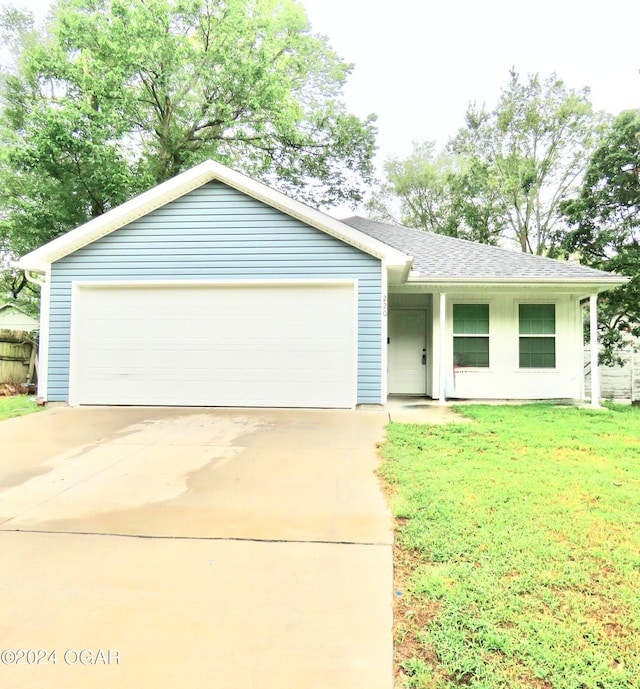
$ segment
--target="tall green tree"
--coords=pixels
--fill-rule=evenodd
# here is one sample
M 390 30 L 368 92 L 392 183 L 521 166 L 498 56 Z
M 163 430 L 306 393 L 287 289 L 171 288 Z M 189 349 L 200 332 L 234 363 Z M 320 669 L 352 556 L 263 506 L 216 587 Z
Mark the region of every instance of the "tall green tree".
M 632 277 L 629 283 L 601 297 L 601 336 L 604 347 L 604 363 L 613 363 L 618 359 L 617 350 L 628 342 L 628 335 L 640 336 L 640 109 L 621 113 L 603 138 L 590 159 L 579 196 L 562 205 L 571 229 L 564 238 L 563 247 L 566 252 L 578 254 L 581 261 L 593 267 Z
M 426 229 L 447 234 L 450 230 L 451 200 L 448 190 L 448 180 L 452 167 L 452 162 L 446 155 L 437 153 L 435 142 L 414 142 L 412 154 L 405 159 L 390 157 L 383 163 L 386 180 L 380 188 L 369 200 L 367 206 L 369 211 L 375 218 L 383 221 L 398 222 L 412 227 Z
M 372 176 L 375 147 L 374 116 L 361 120 L 346 111 L 341 93 L 351 68 L 330 48 L 326 38 L 313 34 L 301 4 L 295 0 L 58 0 L 45 27 L 37 28 L 29 14 L 6 9 L 1 22 L 6 40 L 12 41 L 16 62 L 2 71 L 0 86 L 0 184 L 0 252 L 20 254 L 109 209 L 142 190 L 210 157 L 273 185 L 308 202 L 323 206 L 359 201 Z
M 512 244 L 524 252 L 543 254 L 554 250 L 564 227 L 561 203 L 577 193 L 591 151 L 596 144 L 605 117 L 593 111 L 587 90 L 577 91 L 570 89 L 554 75 L 544 79 L 535 74 L 523 80 L 512 70 L 509 81 L 493 110 L 471 104 L 466 114 L 466 125 L 451 139 L 443 152 L 437 152 L 433 143 L 415 145 L 412 154 L 405 159 L 391 158 L 385 166 L 386 181 L 369 204 L 379 217 L 389 216 L 416 227 L 487 243 Z
M 486 196 L 487 187 L 478 167 L 470 167 L 464 158 L 457 157 L 447 152 L 438 152 L 435 142 L 414 143 L 412 152 L 405 160 L 394 156 L 386 161 L 384 167 L 386 180 L 368 201 L 367 208 L 375 218 L 452 236 L 492 244 L 498 241 L 502 228 L 493 221 L 499 214 L 495 212 L 494 203 L 500 200 Z
M 503 236 L 512 239 L 523 252 L 545 254 L 556 240 L 562 224 L 561 204 L 576 192 L 590 155 L 596 144 L 602 117 L 594 112 L 586 90 L 578 91 L 569 88 L 554 74 L 544 80 L 535 74 L 524 81 L 511 70 L 509 85 L 502 93 L 495 108 L 490 111 L 472 104 L 467 111 L 466 124 L 450 143 L 451 150 L 468 161 L 468 165 L 484 192 L 477 203 L 470 199 L 480 212 L 485 197 L 493 199 L 494 224 L 503 227 Z

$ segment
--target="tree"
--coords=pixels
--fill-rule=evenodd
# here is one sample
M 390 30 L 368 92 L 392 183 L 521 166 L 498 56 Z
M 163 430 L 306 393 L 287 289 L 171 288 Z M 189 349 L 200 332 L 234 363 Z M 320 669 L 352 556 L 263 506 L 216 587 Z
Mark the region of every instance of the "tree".
M 610 364 L 619 360 L 617 350 L 626 344 L 630 334 L 640 338 L 640 110 L 631 110 L 619 115 L 603 138 L 591 157 L 584 179 L 579 197 L 562 205 L 571 229 L 564 238 L 563 247 L 566 252 L 579 254 L 581 261 L 593 267 L 632 277 L 631 282 L 601 297 L 600 310 L 600 325 L 602 342 L 604 346 L 602 362 Z
M 373 173 L 372 159 L 375 149 L 374 117 L 360 120 L 347 112 L 341 99 L 342 89 L 351 68 L 330 49 L 326 38 L 313 35 L 302 6 L 295 0 L 58 0 L 45 27 L 38 30 L 29 14 L 5 10 L 1 24 L 17 55 L 16 64 L 1 75 L 0 180 L 4 192 L 0 201 L 0 253 L 20 254 L 117 205 L 133 195 L 209 157 L 269 183 L 308 202 L 328 206 L 347 201 L 357 202 Z
M 384 164 L 386 181 L 368 202 L 368 208 L 376 218 L 384 221 L 397 222 L 416 228 L 429 229 L 436 232 L 448 233 L 451 210 L 451 204 L 447 180 L 453 164 L 445 155 L 437 155 L 434 142 L 413 143 L 413 153 L 406 160 L 395 157 L 388 158 Z M 399 219 L 392 208 L 396 199 L 399 201 Z
M 493 200 L 490 210 L 495 227 L 501 227 L 503 236 L 514 240 L 521 251 L 539 254 L 546 253 L 557 236 L 562 221 L 561 204 L 575 191 L 597 139 L 601 117 L 594 113 L 586 91 L 569 90 L 555 75 L 543 80 L 537 75 L 530 76 L 524 84 L 517 73 L 512 71 L 509 85 L 502 93 L 494 110 L 490 111 L 471 105 L 466 114 L 466 125 L 450 143 L 450 150 L 467 161 L 468 169 L 483 193 L 469 200 L 481 213 L 486 204 L 485 198 Z
M 480 167 L 469 167 L 466 160 L 446 152 L 437 152 L 435 142 L 414 143 L 412 155 L 405 159 L 394 157 L 387 160 L 384 166 L 386 181 L 367 203 L 368 210 L 376 218 L 384 221 L 397 222 L 408 226 L 451 236 L 492 244 L 496 243 L 503 227 L 495 225 L 494 218 L 499 215 L 494 208 L 495 199 L 485 195 L 487 189 Z M 394 206 L 398 206 L 399 214 L 393 212 Z
M 28 281 L 24 272 L 17 269 L 14 261 L 11 256 L 0 257 L 0 305 L 9 302 L 13 302 L 24 311 L 35 317 L 38 316 L 39 309 L 40 287 Z
M 466 125 L 449 142 L 444 152 L 438 154 L 433 143 L 415 145 L 412 154 L 406 159 L 391 158 L 385 166 L 386 182 L 369 205 L 379 217 L 395 217 L 389 209 L 398 204 L 402 222 L 416 227 L 491 244 L 512 242 L 524 252 L 542 254 L 552 252 L 559 239 L 563 226 L 561 203 L 575 193 L 599 134 L 603 116 L 594 113 L 586 91 L 570 90 L 554 75 L 544 80 L 535 74 L 523 83 L 515 72 L 511 71 L 510 80 L 493 111 L 470 104 L 466 116 Z

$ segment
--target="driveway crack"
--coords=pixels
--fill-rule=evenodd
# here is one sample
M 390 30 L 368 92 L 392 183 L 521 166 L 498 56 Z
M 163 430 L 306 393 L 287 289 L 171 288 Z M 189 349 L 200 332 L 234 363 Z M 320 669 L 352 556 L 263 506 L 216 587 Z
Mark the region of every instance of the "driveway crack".
M 11 533 L 29 533 L 51 535 L 64 535 L 104 537 L 170 541 L 233 542 L 277 543 L 331 545 L 360 546 L 391 546 L 391 543 L 379 541 L 359 541 L 315 539 L 290 539 L 220 536 L 186 536 L 120 533 L 83 531 L 50 530 L 44 529 L 4 528 L 0 527 L 0 532 Z

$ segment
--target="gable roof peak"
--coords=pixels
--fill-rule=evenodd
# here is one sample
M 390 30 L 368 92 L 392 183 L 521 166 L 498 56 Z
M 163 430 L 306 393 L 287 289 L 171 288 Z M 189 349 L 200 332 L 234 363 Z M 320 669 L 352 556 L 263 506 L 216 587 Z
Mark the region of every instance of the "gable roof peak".
M 21 269 L 45 274 L 52 263 L 210 182 L 216 180 L 363 251 L 384 261 L 390 271 L 397 275 L 407 275 L 411 261 L 411 257 L 370 235 L 342 223 L 338 220 L 220 163 L 213 160 L 207 160 L 146 191 L 117 207 L 85 223 L 22 257 L 18 263 Z

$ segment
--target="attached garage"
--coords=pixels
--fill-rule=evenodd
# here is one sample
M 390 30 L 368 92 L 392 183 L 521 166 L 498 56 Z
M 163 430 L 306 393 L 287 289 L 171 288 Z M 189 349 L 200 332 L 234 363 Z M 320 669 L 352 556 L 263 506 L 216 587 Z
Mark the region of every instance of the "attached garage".
M 407 277 L 411 257 L 378 240 L 213 161 L 206 161 L 48 243 L 21 259 L 21 267 L 42 279 L 39 395 L 49 401 L 66 401 L 73 405 L 134 405 L 352 408 L 358 404 L 379 404 L 386 399 L 386 312 L 387 284 Z
M 357 402 L 357 294 L 354 280 L 334 282 L 255 282 L 245 283 L 141 282 L 126 284 L 78 282 L 73 289 L 70 386 L 70 404 L 88 404 L 352 408 Z

